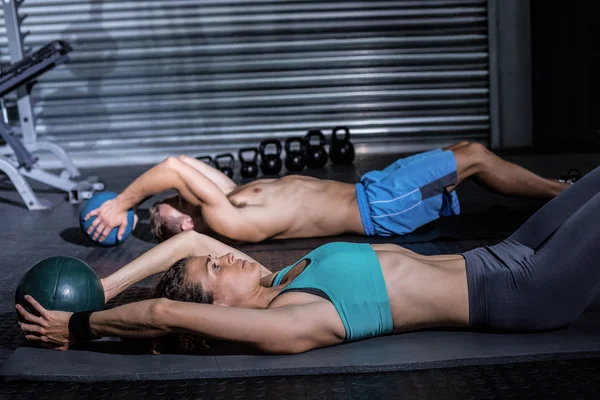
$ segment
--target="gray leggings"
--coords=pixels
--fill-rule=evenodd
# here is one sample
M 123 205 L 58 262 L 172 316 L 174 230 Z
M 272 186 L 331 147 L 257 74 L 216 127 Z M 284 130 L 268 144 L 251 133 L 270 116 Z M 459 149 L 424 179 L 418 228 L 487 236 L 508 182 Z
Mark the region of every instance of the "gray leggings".
M 600 166 L 584 177 L 540 209 L 511 236 L 497 245 L 478 248 L 463 254 L 466 260 L 471 325 L 475 328 L 508 331 L 537 331 L 555 329 L 569 324 L 576 319 L 600 292 Z

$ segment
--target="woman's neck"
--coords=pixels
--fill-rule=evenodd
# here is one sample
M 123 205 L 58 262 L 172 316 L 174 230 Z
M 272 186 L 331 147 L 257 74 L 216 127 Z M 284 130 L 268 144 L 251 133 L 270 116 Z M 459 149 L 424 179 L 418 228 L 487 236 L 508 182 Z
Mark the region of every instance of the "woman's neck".
M 276 287 L 264 286 L 262 284 L 258 287 L 256 292 L 247 303 L 246 307 L 249 308 L 264 309 L 268 308 L 271 303 L 280 293 L 283 287 L 282 285 Z

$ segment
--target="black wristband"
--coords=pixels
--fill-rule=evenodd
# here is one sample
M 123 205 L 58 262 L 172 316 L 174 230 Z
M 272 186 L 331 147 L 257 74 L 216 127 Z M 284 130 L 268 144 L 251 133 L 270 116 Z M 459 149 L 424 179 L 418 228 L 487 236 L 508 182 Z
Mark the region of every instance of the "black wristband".
M 77 312 L 73 313 L 69 320 L 68 328 L 71 335 L 75 336 L 76 340 L 81 341 L 88 341 L 100 338 L 92 334 L 89 321 L 91 314 L 95 311 L 85 311 L 81 312 Z

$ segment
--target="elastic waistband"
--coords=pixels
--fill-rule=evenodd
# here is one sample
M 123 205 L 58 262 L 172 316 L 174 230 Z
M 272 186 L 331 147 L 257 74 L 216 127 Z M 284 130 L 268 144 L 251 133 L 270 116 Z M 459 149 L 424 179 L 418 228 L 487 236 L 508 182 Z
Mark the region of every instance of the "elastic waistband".
M 356 194 L 359 210 L 364 231 L 367 236 L 375 236 L 375 229 L 371 219 L 371 214 L 370 209 L 364 187 L 361 183 L 356 183 Z

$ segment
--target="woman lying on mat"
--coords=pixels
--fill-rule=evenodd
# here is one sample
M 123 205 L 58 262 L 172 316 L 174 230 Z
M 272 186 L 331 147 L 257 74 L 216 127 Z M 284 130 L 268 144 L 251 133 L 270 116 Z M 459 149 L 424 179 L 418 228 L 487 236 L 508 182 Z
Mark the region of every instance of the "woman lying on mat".
M 32 299 L 31 303 L 39 311 L 40 317 L 29 314 L 20 306 L 18 310 L 26 320 L 21 326 L 29 340 L 46 342 L 64 350 L 74 341 L 106 336 L 142 338 L 155 337 L 176 333 L 247 343 L 262 351 L 272 353 L 295 353 L 374 336 L 431 327 L 453 326 L 500 331 L 541 331 L 562 327 L 573 322 L 600 291 L 600 192 L 600 167 L 544 206 L 508 239 L 496 245 L 477 249 L 458 255 L 422 256 L 395 245 L 332 243 L 318 248 L 294 264 L 275 274 L 266 274 L 261 264 L 240 252 L 194 232 L 179 235 L 158 246 L 103 281 L 109 298 L 150 274 L 161 272 L 173 263 L 156 288 L 160 298 L 133 303 L 90 314 L 47 311 Z

